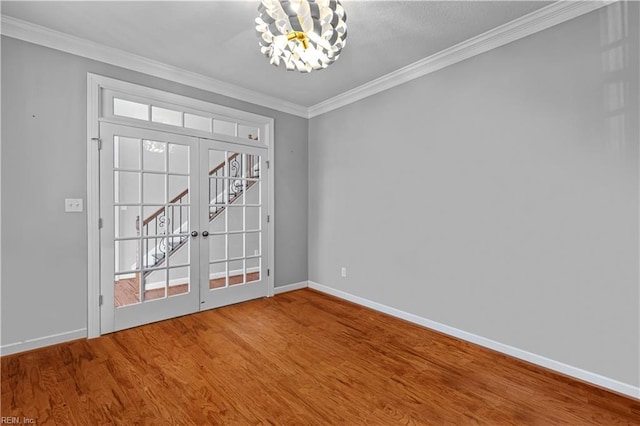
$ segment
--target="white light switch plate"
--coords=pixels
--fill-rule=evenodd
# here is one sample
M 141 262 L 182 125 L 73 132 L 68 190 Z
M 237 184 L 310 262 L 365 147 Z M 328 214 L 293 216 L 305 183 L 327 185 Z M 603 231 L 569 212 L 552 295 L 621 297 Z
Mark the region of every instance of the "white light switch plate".
M 65 212 L 83 212 L 83 199 L 65 199 Z

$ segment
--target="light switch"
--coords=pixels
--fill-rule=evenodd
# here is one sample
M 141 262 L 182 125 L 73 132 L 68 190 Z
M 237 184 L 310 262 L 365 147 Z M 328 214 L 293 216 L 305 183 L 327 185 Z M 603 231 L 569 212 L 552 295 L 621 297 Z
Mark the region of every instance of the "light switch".
M 65 212 L 83 212 L 83 199 L 65 199 Z

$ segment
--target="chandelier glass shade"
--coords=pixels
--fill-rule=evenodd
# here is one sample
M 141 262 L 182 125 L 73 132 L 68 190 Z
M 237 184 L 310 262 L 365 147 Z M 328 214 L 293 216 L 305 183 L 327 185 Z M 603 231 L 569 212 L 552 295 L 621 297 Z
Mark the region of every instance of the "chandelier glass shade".
M 339 0 L 262 0 L 258 8 L 259 16 L 256 20 L 256 29 L 260 38 L 259 45 L 263 54 L 268 57 L 271 64 L 277 66 L 283 63 L 287 70 L 296 70 L 304 72 L 326 68 L 336 60 L 345 45 L 347 35 L 346 18 L 346 13 Z

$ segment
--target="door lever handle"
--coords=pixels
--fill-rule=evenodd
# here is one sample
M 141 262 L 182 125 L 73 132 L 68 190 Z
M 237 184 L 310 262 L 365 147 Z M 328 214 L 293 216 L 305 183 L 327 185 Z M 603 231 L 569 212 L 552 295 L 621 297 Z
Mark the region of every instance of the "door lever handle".
M 191 232 L 191 236 L 193 237 L 197 237 L 198 236 L 198 232 L 194 230 L 194 231 Z

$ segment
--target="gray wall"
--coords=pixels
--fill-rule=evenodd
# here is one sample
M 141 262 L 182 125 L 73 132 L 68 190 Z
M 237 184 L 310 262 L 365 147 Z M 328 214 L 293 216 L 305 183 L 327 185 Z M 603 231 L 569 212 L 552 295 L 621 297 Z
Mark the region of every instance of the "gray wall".
M 308 189 L 307 154 L 308 123 L 305 119 L 148 76 L 2 36 L 2 177 L 1 181 L 2 211 L 2 345 L 85 328 L 87 320 L 87 244 L 86 215 L 64 213 L 64 198 L 86 198 L 86 98 L 87 72 L 103 75 L 275 118 L 275 226 L 275 285 L 279 286 L 307 280 L 307 193 Z
M 612 5 L 311 120 L 309 131 L 309 280 L 632 385 L 639 386 L 638 186 L 638 3 Z M 340 278 L 340 267 L 348 267 L 348 278 Z M 630 31 L 625 37 L 618 37 L 620 27 Z

